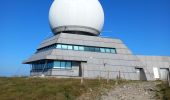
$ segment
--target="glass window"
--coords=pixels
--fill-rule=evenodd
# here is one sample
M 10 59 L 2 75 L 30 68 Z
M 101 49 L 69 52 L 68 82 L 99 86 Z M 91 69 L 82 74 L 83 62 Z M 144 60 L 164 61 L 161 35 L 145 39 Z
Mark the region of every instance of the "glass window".
M 89 51 L 90 51 L 94 52 L 95 50 L 95 48 L 93 47 L 89 47 Z
M 47 67 L 43 65 L 45 64 L 40 64 L 39 70 L 40 69 L 44 69 L 44 67 Z
M 66 67 L 65 65 L 66 69 L 71 69 L 72 65 L 71 66 L 71 62 L 66 62 Z
M 108 53 L 112 53 L 116 54 L 116 49 L 114 48 L 108 48 L 100 47 L 102 48 L 98 47 L 84 46 L 71 45 L 63 44 L 53 44 L 53 45 L 40 49 L 39 48 L 37 52 L 42 51 L 43 51 L 55 48 L 55 47 L 59 49 L 72 50 L 86 51 L 97 52 Z
M 84 47 L 84 51 L 89 51 L 89 47 Z
M 55 45 L 54 43 L 53 48 L 56 48 L 56 44 Z
M 54 61 L 54 68 L 60 68 L 60 61 Z
M 73 50 L 73 46 L 72 45 L 68 45 L 68 50 Z
M 39 63 L 37 66 L 37 69 L 39 69 L 40 65 Z
M 79 46 L 79 50 L 82 51 L 84 51 L 84 47 L 83 46 Z
M 101 52 L 105 53 L 105 49 L 104 48 L 100 48 L 100 52 Z
M 64 68 L 65 70 L 66 62 L 62 61 L 61 64 L 61 66 L 60 66 L 62 70 Z
M 110 52 L 116 54 L 116 50 L 114 49 L 109 49 L 112 51 Z
M 108 49 L 104 49 L 106 50 L 106 53 L 110 53 L 110 49 L 106 48 Z
M 79 50 L 78 46 L 74 46 L 74 50 Z
M 52 61 L 50 64 L 50 68 L 52 68 L 54 65 Z
M 57 44 L 57 47 L 55 48 L 61 49 L 61 44 Z
M 47 64 L 48 68 L 51 68 L 52 66 L 52 62 L 50 62 Z
M 95 52 L 100 52 L 100 48 L 95 48 Z
M 68 46 L 66 45 L 62 45 L 62 49 L 67 49 Z

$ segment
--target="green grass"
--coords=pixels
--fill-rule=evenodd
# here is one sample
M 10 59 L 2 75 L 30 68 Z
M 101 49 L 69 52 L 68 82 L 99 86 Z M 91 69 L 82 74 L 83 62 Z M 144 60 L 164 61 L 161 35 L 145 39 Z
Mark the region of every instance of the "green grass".
M 103 80 L 99 82 L 99 80 L 84 80 L 84 84 L 80 84 L 80 79 L 65 79 L 47 78 L 0 78 L 0 100 L 74 100 L 78 97 L 84 93 L 86 93 L 92 90 L 93 92 L 94 93 L 99 94 L 101 87 L 104 88 L 110 88 L 110 86 L 114 86 L 115 82 L 116 81 L 111 80 L 108 85 L 107 83 L 106 85 L 106 80 Z M 121 81 L 117 82 L 120 83 L 121 83 Z
M 162 83 L 157 85 L 157 86 L 159 89 L 159 91 L 157 91 L 156 95 L 158 99 L 163 100 L 170 100 L 170 88 L 167 83 L 168 82 L 162 82 Z

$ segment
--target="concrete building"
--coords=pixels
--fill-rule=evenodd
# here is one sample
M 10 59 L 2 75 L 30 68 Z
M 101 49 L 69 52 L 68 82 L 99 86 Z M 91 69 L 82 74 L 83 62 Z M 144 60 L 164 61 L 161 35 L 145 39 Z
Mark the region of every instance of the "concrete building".
M 55 0 L 51 7 L 49 15 L 50 24 L 53 32 L 54 36 L 48 39 L 43 41 L 37 49 L 37 52 L 28 59 L 24 61 L 24 64 L 31 64 L 31 70 L 30 72 L 31 76 L 41 76 L 41 75 L 57 77 L 73 77 L 96 78 L 104 78 L 115 79 L 120 78 L 130 80 L 154 80 L 159 79 L 166 80 L 169 75 L 170 61 L 170 57 L 150 56 L 142 56 L 134 55 L 129 49 L 120 39 L 106 38 L 99 36 L 103 26 L 104 22 L 104 13 L 101 5 L 98 0 Z

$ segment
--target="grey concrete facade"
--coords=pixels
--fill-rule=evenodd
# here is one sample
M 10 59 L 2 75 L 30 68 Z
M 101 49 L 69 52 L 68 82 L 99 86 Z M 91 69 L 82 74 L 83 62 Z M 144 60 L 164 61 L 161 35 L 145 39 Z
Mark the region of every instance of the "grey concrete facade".
M 149 74 L 147 74 L 147 79 L 150 80 L 155 80 L 156 79 L 154 73 L 153 68 L 159 69 L 158 70 L 158 75 L 161 80 L 162 73 L 161 75 L 161 69 L 167 69 L 169 73 L 170 67 L 170 57 L 167 57 L 163 56 L 165 57 L 161 56 L 144 56 L 140 55 L 140 56 L 137 57 L 141 60 L 140 61 L 146 66 L 144 67 L 145 71 Z
M 97 47 L 101 47 L 114 48 L 116 49 L 116 54 L 107 53 L 95 52 L 80 51 L 68 50 L 52 49 L 41 52 L 36 53 L 27 60 L 23 62 L 26 64 L 31 64 L 38 61 L 44 60 L 46 61 L 51 60 L 55 60 L 72 61 L 78 63 L 74 65 L 73 64 L 72 69 L 68 70 L 58 69 L 51 69 L 47 71 L 41 72 L 31 72 L 31 76 L 38 76 L 42 74 L 46 75 L 47 76 L 60 76 L 73 77 L 96 78 L 100 78 L 98 77 L 104 78 L 115 79 L 120 78 L 130 80 L 155 80 L 154 76 L 153 67 L 157 67 L 158 69 L 163 68 L 167 68 L 169 71 L 170 61 L 170 57 L 161 57 L 141 56 L 137 56 L 133 54 L 132 53 L 129 49 L 120 39 L 104 38 L 96 36 L 91 36 L 74 34 L 60 33 L 42 42 L 38 49 L 40 49 L 56 43 L 68 44 L 81 45 Z

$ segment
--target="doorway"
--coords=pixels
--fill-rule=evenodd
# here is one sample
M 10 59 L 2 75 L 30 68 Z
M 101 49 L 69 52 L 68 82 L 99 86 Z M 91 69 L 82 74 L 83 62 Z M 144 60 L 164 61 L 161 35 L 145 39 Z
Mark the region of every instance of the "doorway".
M 168 80 L 169 70 L 168 68 L 160 68 L 160 80 Z
M 146 81 L 147 79 L 143 68 L 136 68 L 136 71 L 138 80 Z

